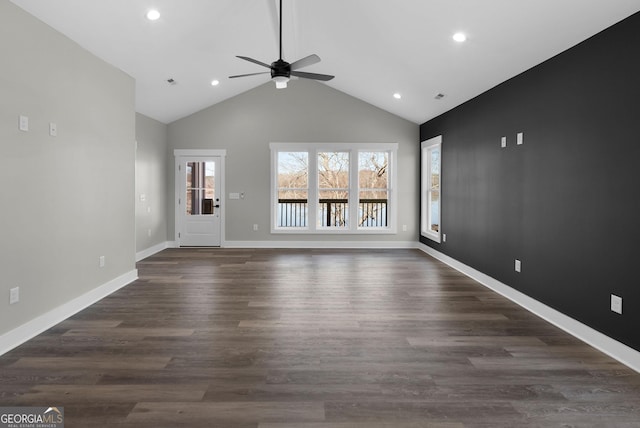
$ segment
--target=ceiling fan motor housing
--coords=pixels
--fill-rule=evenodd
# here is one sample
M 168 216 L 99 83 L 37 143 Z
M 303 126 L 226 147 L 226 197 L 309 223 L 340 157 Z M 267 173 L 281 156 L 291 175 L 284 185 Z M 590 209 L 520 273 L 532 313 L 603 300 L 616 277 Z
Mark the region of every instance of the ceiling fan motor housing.
M 290 77 L 291 68 L 289 63 L 281 59 L 279 59 L 271 64 L 271 74 L 272 78 L 277 77 Z

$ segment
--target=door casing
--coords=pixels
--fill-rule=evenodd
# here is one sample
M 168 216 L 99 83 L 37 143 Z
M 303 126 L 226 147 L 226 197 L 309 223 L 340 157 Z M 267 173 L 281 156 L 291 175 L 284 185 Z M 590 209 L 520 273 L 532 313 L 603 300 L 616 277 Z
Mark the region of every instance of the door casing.
M 181 246 L 181 237 L 184 225 L 182 213 L 183 205 L 184 195 L 182 194 L 184 191 L 183 175 L 185 172 L 180 170 L 180 165 L 184 165 L 190 161 L 204 161 L 219 157 L 219 170 L 216 171 L 216 180 L 219 184 L 219 190 L 220 206 L 219 211 L 220 219 L 219 223 L 220 229 L 220 241 L 219 246 L 224 246 L 225 238 L 225 207 L 226 203 L 225 178 L 225 168 L 226 150 L 200 150 L 196 149 L 192 150 L 176 149 L 174 152 L 175 162 L 174 166 L 175 176 L 175 195 L 174 199 L 175 213 L 175 233 L 174 240 L 177 246 Z

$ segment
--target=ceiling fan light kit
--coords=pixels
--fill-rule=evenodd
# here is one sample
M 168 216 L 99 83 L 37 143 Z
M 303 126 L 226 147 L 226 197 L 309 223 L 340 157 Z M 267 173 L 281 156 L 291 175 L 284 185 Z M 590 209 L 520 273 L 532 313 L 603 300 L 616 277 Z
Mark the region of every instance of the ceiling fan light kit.
M 243 56 L 236 56 L 239 58 L 270 69 L 270 74 L 278 89 L 286 88 L 291 76 L 322 81 L 329 81 L 335 77 L 330 75 L 297 71 L 298 69 L 318 63 L 320 59 L 318 55 L 313 54 L 291 63 L 286 62 L 282 58 L 282 16 L 283 12 L 282 5 L 282 0 L 280 0 L 279 39 L 279 59 L 270 65 L 252 58 Z M 230 76 L 229 78 L 233 78 L 244 77 L 262 74 L 266 74 L 269 72 L 261 72 Z
M 276 89 L 282 89 L 287 88 L 287 84 L 289 80 L 289 77 L 283 76 L 277 76 L 272 79 L 275 81 Z

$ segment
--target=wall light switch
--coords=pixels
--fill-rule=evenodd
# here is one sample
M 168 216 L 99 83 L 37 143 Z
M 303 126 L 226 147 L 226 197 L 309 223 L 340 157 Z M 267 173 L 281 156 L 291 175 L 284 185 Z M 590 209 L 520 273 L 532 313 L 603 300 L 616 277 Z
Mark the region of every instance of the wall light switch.
M 507 139 L 504 135 L 502 138 L 501 136 L 501 148 L 506 148 L 507 146 Z
M 229 193 L 229 199 L 236 200 L 240 199 L 240 193 Z
M 20 115 L 19 118 L 19 130 L 26 132 L 29 130 L 29 120 L 27 116 Z
M 50 136 L 54 137 L 57 136 L 57 124 L 52 122 L 50 122 L 49 127 L 49 132 Z
M 523 133 L 521 132 L 517 134 L 517 145 L 522 145 L 523 143 Z
M 521 272 L 521 261 L 517 259 L 515 261 L 515 271 L 517 272 Z
M 99 259 L 99 267 L 101 268 L 105 267 L 106 261 L 106 260 L 105 256 L 100 256 Z
M 611 294 L 611 311 L 615 312 L 619 314 L 622 314 L 622 297 Z
M 10 289 L 10 295 L 9 302 L 10 304 L 14 304 L 19 302 L 19 287 L 15 287 L 15 288 Z
M 442 234 L 442 241 L 445 242 L 446 242 L 447 236 L 446 238 L 446 234 Z

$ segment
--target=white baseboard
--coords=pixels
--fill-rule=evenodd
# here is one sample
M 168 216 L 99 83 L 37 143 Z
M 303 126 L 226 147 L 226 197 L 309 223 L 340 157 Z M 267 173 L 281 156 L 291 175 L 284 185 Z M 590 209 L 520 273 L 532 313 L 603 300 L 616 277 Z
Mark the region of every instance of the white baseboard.
M 640 373 L 640 352 L 611 338 L 600 332 L 538 301 L 481 272 L 419 242 L 418 249 L 428 254 L 466 275 L 538 316 L 613 358 L 632 369 Z
M 167 241 L 156 245 L 136 253 L 136 262 L 140 262 L 139 261 L 151 256 L 167 248 L 171 248 L 170 243 L 171 245 L 171 243 Z
M 412 249 L 416 248 L 416 241 L 225 241 L 221 246 L 225 248 L 276 248 L 325 249 L 337 248 L 342 249 Z
M 136 280 L 138 277 L 137 269 L 134 269 L 60 306 L 0 336 L 0 356 L 59 323 L 114 292 Z

